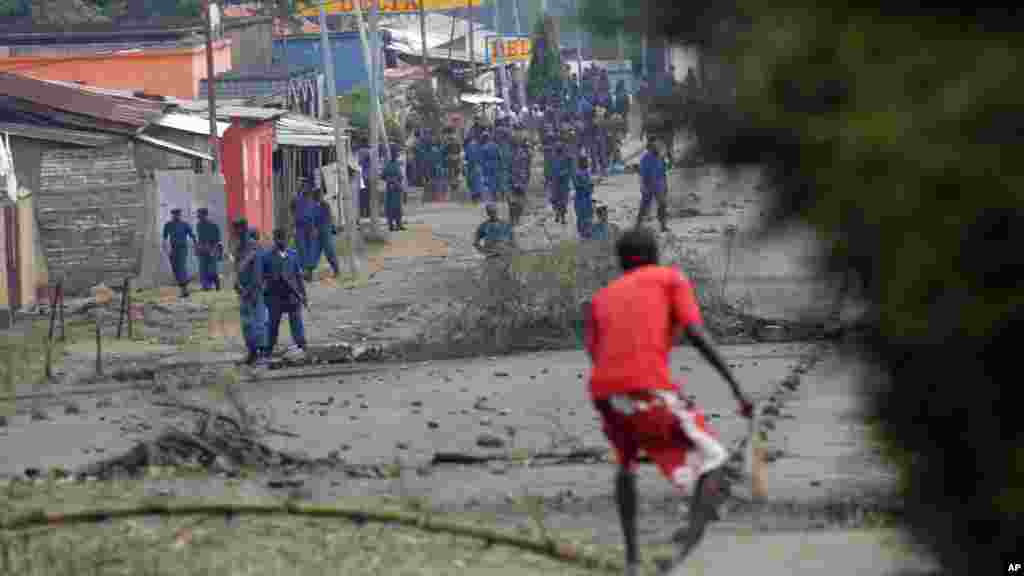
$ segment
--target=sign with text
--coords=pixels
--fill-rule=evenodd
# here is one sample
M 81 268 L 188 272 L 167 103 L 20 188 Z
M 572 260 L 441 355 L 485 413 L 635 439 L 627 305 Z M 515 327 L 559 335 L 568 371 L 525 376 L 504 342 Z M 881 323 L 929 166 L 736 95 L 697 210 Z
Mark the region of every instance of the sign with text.
M 438 11 L 481 6 L 481 0 L 377 0 L 380 14 L 418 13 L 422 6 L 424 11 Z M 299 7 L 298 13 L 303 16 L 315 16 L 319 14 L 319 9 L 322 4 L 327 14 L 344 13 L 353 13 L 357 12 L 356 1 L 364 13 L 369 13 L 373 6 L 375 0 L 297 0 Z
M 532 45 L 532 38 L 527 35 L 514 35 L 510 36 L 489 36 L 486 41 L 487 53 L 487 62 L 493 63 L 500 59 L 506 63 L 515 62 L 529 61 L 531 57 Z

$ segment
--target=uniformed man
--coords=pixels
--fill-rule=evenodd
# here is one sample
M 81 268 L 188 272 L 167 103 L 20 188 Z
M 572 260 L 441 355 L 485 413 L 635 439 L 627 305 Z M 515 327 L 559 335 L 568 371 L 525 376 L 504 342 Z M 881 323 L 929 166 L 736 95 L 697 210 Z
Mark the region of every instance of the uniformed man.
M 385 202 L 385 211 L 390 231 L 395 231 L 405 230 L 402 220 L 402 197 L 404 189 L 402 181 L 402 171 L 400 162 L 398 158 L 398 145 L 393 145 L 391 153 L 391 157 L 383 171 L 382 176 L 386 183 Z
M 504 127 L 497 132 L 498 137 L 496 141 L 498 152 L 498 160 L 496 178 L 496 197 L 500 200 L 504 200 L 509 190 L 511 177 L 513 151 L 511 131 L 510 127 Z
M 619 237 L 619 227 L 609 222 L 608 217 L 608 206 L 601 204 L 595 204 L 595 211 L 598 220 L 592 225 L 590 240 L 605 242 L 612 247 Z
M 284 314 L 288 315 L 291 335 L 294 342 L 300 349 L 305 350 L 306 344 L 302 314 L 302 307 L 308 307 L 302 269 L 296 252 L 288 248 L 286 233 L 280 228 L 273 232 L 274 244 L 273 249 L 264 254 L 265 291 L 267 307 L 269 315 L 266 355 L 270 357 L 277 343 L 281 319 Z
M 236 281 L 235 290 L 239 294 L 241 325 L 248 352 L 245 364 L 253 365 L 265 355 L 267 319 L 267 311 L 264 295 L 264 259 L 261 247 L 252 238 L 246 219 L 240 218 L 234 222 L 234 229 L 237 241 L 236 266 Z
M 447 164 L 447 171 L 449 190 L 450 195 L 454 197 L 459 188 L 463 172 L 462 167 L 462 150 L 458 142 L 454 128 L 450 127 L 446 128 L 445 148 L 445 156 Z
M 464 146 L 465 164 L 465 172 L 467 184 L 470 193 L 470 197 L 473 202 L 479 201 L 482 195 L 482 178 L 480 162 L 480 150 L 474 132 L 470 132 Z
M 339 268 L 336 250 L 336 237 L 337 231 L 329 204 L 324 197 L 323 189 L 319 189 L 314 192 L 318 210 L 316 220 L 318 231 L 319 245 L 331 268 L 335 277 L 339 276 Z M 319 261 L 319 254 L 316 260 Z
M 657 202 L 658 218 L 663 232 L 667 232 L 667 172 L 665 163 L 659 155 L 657 139 L 652 138 L 648 140 L 647 150 L 641 159 L 640 166 L 640 172 L 642 196 L 637 222 L 637 226 L 641 226 L 647 217 L 652 200 Z
M 510 222 L 513 227 L 518 226 L 527 201 L 526 197 L 529 186 L 532 159 L 529 141 L 524 132 L 519 132 L 514 141 L 514 149 L 511 167 L 511 189 L 508 197 Z
M 574 208 L 576 213 L 578 238 L 585 239 L 590 237 L 593 220 L 593 184 L 589 170 L 589 165 L 587 157 L 580 157 L 578 161 L 578 167 L 574 174 L 573 181 L 575 191 L 574 202 Z
M 513 227 L 499 218 L 497 205 L 489 202 L 485 208 L 487 218 L 477 229 L 473 246 L 486 256 L 496 256 L 515 246 L 515 236 Z
M 182 211 L 179 207 L 171 210 L 171 220 L 166 223 L 163 229 L 162 237 L 166 245 L 166 251 L 169 256 L 171 268 L 176 282 L 180 288 L 181 298 L 189 297 L 188 285 L 191 279 L 188 268 L 189 240 L 196 241 L 196 237 L 190 225 L 181 219 Z
M 295 236 L 297 251 L 305 272 L 306 281 L 312 281 L 313 272 L 318 265 L 320 256 L 318 214 L 319 210 L 318 203 L 314 197 L 309 181 L 304 181 L 303 186 L 294 203 Z
M 484 131 L 481 136 L 480 159 L 484 195 L 487 202 L 494 202 L 497 198 L 497 176 L 499 165 L 499 159 L 500 155 L 498 147 L 488 131 Z
M 214 289 L 219 291 L 221 287 L 217 264 L 223 257 L 223 245 L 220 230 L 216 223 L 208 220 L 208 208 L 199 208 L 197 212 L 198 223 L 196 228 L 197 236 L 197 252 L 199 264 L 199 276 L 201 287 L 204 291 Z
M 556 215 L 556 222 L 567 225 L 567 208 L 573 173 L 572 158 L 568 152 L 567 148 L 562 142 L 556 144 L 553 166 L 554 203 Z

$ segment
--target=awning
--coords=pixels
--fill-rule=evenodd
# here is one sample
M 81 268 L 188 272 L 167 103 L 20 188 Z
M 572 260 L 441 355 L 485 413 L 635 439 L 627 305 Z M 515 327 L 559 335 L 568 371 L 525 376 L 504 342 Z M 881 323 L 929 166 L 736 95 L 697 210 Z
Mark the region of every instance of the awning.
M 213 162 L 213 158 L 210 154 L 185 147 L 163 140 L 142 134 L 137 134 L 134 138 L 158 148 L 178 153 L 189 157 L 201 159 Z
M 502 98 L 481 94 L 462 94 L 460 97 L 460 101 L 470 104 L 476 105 L 487 104 L 493 105 L 500 104 L 504 102 Z
M 201 135 L 209 136 L 210 132 L 209 118 L 204 118 L 196 114 L 167 113 L 153 123 L 158 126 Z M 217 125 L 218 137 L 222 137 L 226 131 L 230 127 L 230 123 L 222 122 L 217 121 Z

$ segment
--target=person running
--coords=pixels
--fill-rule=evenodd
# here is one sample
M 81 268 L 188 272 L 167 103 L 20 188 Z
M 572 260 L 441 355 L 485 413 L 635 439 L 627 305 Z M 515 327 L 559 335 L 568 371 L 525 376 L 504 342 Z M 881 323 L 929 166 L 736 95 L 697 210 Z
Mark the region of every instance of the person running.
M 668 232 L 667 221 L 668 216 L 667 201 L 667 169 L 664 161 L 660 156 L 657 141 L 652 138 L 648 140 L 647 149 L 640 161 L 640 174 L 642 195 L 637 220 L 638 227 L 647 219 L 652 201 L 657 203 L 657 214 L 662 232 Z
M 685 494 L 691 494 L 691 522 L 700 514 L 700 526 L 715 513 L 708 509 L 721 494 L 722 468 L 729 454 L 707 429 L 701 412 L 683 396 L 680 386 L 671 380 L 669 358 L 674 339 L 681 331 L 729 385 L 744 417 L 752 417 L 753 407 L 705 330 L 694 291 L 687 277 L 677 269 L 658 265 L 658 246 L 652 231 L 639 226 L 624 233 L 615 246 L 624 274 L 596 294 L 587 309 L 585 343 L 592 362 L 589 386 L 591 397 L 602 419 L 604 431 L 617 456 L 619 467 L 614 489 L 625 542 L 626 575 L 636 575 L 639 569 L 636 520 L 637 502 L 634 472 L 641 449 L 655 462 L 664 476 Z M 695 463 L 687 458 L 692 447 L 699 457 Z
M 182 298 L 187 298 L 189 294 L 188 286 L 191 279 L 188 266 L 189 246 L 189 240 L 195 243 L 196 237 L 190 224 L 182 220 L 182 209 L 175 208 L 171 210 L 171 220 L 165 223 L 161 237 L 166 245 L 165 251 L 169 255 L 171 267 Z

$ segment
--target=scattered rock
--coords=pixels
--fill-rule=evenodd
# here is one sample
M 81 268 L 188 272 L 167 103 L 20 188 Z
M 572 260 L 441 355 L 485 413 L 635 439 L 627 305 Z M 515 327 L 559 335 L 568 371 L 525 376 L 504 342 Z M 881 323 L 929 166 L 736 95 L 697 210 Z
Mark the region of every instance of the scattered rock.
M 813 481 L 811 481 L 810 484 L 813 487 L 820 487 L 821 485 L 821 481 L 815 480 Z
M 78 404 L 72 401 L 65 404 L 65 415 L 76 415 L 81 414 L 81 410 Z
M 0 415 L 0 427 L 7 427 L 8 425 L 8 420 L 6 416 Z
M 364 402 L 365 403 L 360 403 L 359 408 L 364 410 L 369 408 L 368 404 Z
M 756 335 L 757 339 L 763 342 L 781 342 L 787 340 L 787 334 L 786 330 L 783 326 L 772 324 L 768 324 L 758 329 Z
M 487 418 L 482 418 L 479 423 L 482 426 L 488 427 L 492 424 L 491 420 Z
M 320 410 L 319 412 L 319 416 L 323 417 L 327 416 L 327 413 L 329 413 L 325 410 Z
M 96 408 L 101 409 L 113 407 L 113 400 L 108 397 L 101 399 L 97 401 Z
M 494 373 L 495 378 L 496 377 L 508 377 L 511 375 L 507 372 L 503 371 L 498 371 Z
M 31 467 L 24 469 L 24 474 L 27 478 L 32 479 L 38 478 L 40 475 L 40 470 L 36 468 Z
M 479 435 L 476 440 L 477 446 L 484 448 L 503 448 L 505 445 L 505 441 L 501 438 L 493 434 L 484 433 Z
M 495 461 L 488 464 L 488 469 L 491 474 L 498 475 L 504 475 L 507 471 L 507 467 L 504 462 L 499 462 Z
M 340 451 L 338 450 L 333 450 L 328 453 L 328 458 L 335 461 L 340 460 Z
M 511 411 L 507 409 L 502 409 L 499 411 L 499 415 L 503 416 L 507 416 L 511 415 Z
M 31 421 L 46 421 L 50 420 L 48 415 L 42 408 L 34 407 L 31 411 Z
M 416 407 L 421 407 L 423 406 L 423 402 L 418 400 L 411 402 L 411 406 Z
M 799 386 L 800 381 L 798 376 L 794 375 L 791 375 L 782 381 L 781 385 L 786 388 L 794 392 Z
M 434 421 L 428 421 L 426 426 L 430 429 L 435 429 L 433 430 L 439 429 L 440 426 L 438 422 Z
M 303 487 L 304 481 L 300 479 L 273 479 L 268 482 L 268 487 L 272 489 L 295 488 Z
M 772 404 L 764 406 L 762 410 L 762 416 L 773 416 L 777 417 L 780 415 L 780 411 L 778 407 Z
M 406 442 L 399 442 L 396 444 L 396 448 L 400 450 L 408 450 L 410 445 Z
M 351 450 L 351 446 L 347 444 L 341 444 L 339 448 L 339 450 L 343 452 Z

